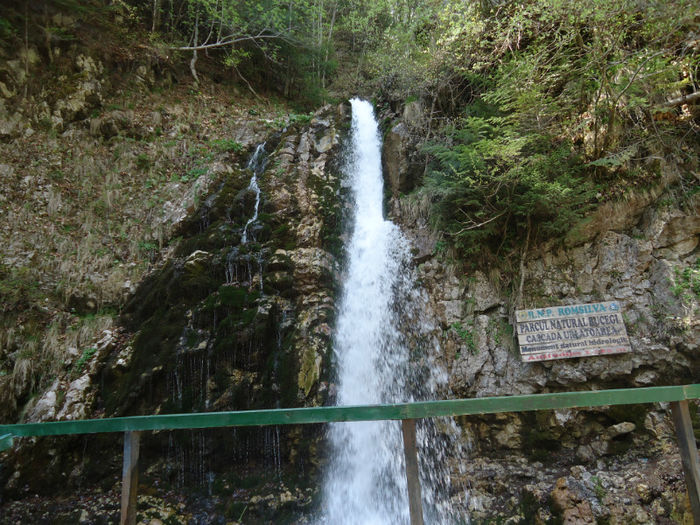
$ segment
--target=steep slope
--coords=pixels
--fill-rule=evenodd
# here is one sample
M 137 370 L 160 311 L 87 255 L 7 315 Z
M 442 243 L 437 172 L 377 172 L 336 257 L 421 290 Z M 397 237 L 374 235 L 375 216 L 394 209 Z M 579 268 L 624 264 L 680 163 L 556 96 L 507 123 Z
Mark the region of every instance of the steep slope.
M 182 64 L 151 48 L 117 38 L 95 42 L 96 32 L 120 21 L 119 11 L 104 19 L 70 16 L 58 6 L 45 15 L 70 38 L 42 42 L 32 37 L 18 52 L 3 46 L 0 156 L 2 239 L 0 334 L 0 419 L 4 422 L 35 421 L 170 411 L 235 409 L 316 404 L 327 397 L 327 358 L 331 331 L 342 211 L 340 180 L 335 169 L 344 116 L 327 107 L 315 116 L 290 112 L 283 102 L 253 96 L 221 75 L 213 82 L 205 57 L 200 64 L 201 85 L 194 84 Z M 144 449 L 154 486 L 210 492 L 214 480 L 220 495 L 243 490 L 233 501 L 223 500 L 215 512 L 235 519 L 243 512 L 264 517 L 309 503 L 310 495 L 295 488 L 300 475 L 315 470 L 317 430 L 282 432 L 274 429 L 234 434 L 179 433 L 170 444 L 166 436 L 156 436 Z M 2 457 L 3 498 L 22 498 L 30 492 L 51 494 L 50 498 L 6 505 L 2 514 L 6 519 L 31 521 L 41 514 L 67 520 L 108 520 L 117 510 L 120 450 L 114 439 L 58 439 L 23 445 Z M 259 173 L 260 199 L 257 220 L 253 220 L 256 197 L 250 186 L 250 158 L 265 143 L 266 171 Z M 101 505 L 89 506 L 77 490 L 90 480 Z M 229 467 L 250 456 L 249 473 L 235 472 Z M 177 512 L 186 520 L 195 511 L 188 505 Z M 259 513 L 248 502 L 254 493 L 258 495 Z M 212 452 L 225 450 L 229 456 L 224 462 Z M 59 485 L 68 495 L 55 494 Z

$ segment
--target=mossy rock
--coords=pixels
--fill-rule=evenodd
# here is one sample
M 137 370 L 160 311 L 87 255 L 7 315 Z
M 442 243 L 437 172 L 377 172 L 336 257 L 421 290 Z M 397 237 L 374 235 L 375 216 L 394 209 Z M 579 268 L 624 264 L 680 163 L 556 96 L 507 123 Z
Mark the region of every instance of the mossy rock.
M 242 228 L 235 225 L 224 220 L 218 220 L 212 224 L 205 230 L 195 235 L 182 240 L 178 244 L 175 250 L 175 257 L 186 257 L 190 254 L 198 250 L 210 252 L 216 252 L 227 247 L 236 245 L 240 243 L 242 232 Z
M 233 286 L 223 285 L 219 287 L 218 294 L 219 304 L 232 308 L 241 309 L 248 305 L 253 304 L 260 296 L 259 292 L 250 292 L 244 288 Z
M 148 374 L 164 364 L 172 366 L 174 354 L 186 323 L 186 307 L 182 305 L 162 305 L 149 318 L 140 325 L 140 329 L 133 341 L 133 355 L 128 370 L 123 372 L 113 366 L 114 362 L 108 364 L 103 374 L 101 390 L 106 411 L 110 414 L 122 414 L 137 411 L 151 412 L 153 398 L 142 398 L 143 374 Z M 138 400 L 138 407 L 133 406 Z

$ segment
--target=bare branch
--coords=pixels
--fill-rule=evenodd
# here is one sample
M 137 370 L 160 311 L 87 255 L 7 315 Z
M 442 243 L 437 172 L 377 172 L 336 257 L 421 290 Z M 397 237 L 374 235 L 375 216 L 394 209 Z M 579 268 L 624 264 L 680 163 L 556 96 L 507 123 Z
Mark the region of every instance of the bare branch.
M 648 61 L 657 56 L 663 54 L 664 50 L 662 50 L 647 57 L 640 63 L 638 67 L 629 80 L 627 84 L 620 92 L 614 100 L 613 106 L 617 105 L 618 102 L 623 95 L 629 88 L 633 83 L 636 78 Z
M 659 104 L 658 107 L 673 107 L 684 104 L 689 103 L 693 103 L 700 98 L 700 90 L 693 93 L 676 98 L 662 104 Z
M 233 68 L 241 79 L 243 80 L 249 89 L 256 98 L 260 99 L 260 97 L 245 77 L 243 76 L 235 65 L 233 65 Z
M 239 42 L 248 41 L 256 41 L 266 39 L 276 39 L 288 41 L 292 41 L 281 34 L 264 34 L 260 33 L 256 35 L 247 35 L 235 37 L 232 35 L 227 36 L 216 42 L 205 44 L 175 47 L 171 47 L 171 49 L 186 51 L 202 50 L 228 46 Z
M 485 221 L 478 224 L 474 224 L 466 227 L 451 235 L 458 235 L 467 231 L 479 228 L 495 220 L 506 213 L 506 209 L 504 211 L 496 215 Z

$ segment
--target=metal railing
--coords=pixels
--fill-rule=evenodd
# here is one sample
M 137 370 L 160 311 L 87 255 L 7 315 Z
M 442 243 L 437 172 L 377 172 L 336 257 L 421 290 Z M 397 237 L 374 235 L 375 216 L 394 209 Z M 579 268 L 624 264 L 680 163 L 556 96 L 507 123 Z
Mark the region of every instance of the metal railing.
M 412 525 L 423 524 L 417 464 L 417 453 L 415 441 L 415 420 L 425 418 L 572 408 L 664 402 L 670 402 L 695 525 L 700 525 L 700 464 L 688 406 L 688 399 L 700 399 L 700 383 L 691 385 L 522 395 L 378 405 L 318 407 L 302 408 L 137 416 L 84 420 L 0 425 L 0 450 L 11 447 L 14 438 L 36 436 L 48 436 L 116 432 L 125 432 L 122 495 L 121 524 L 135 524 L 139 444 L 140 433 L 144 431 L 275 425 L 388 420 L 402 420 L 411 521 Z

